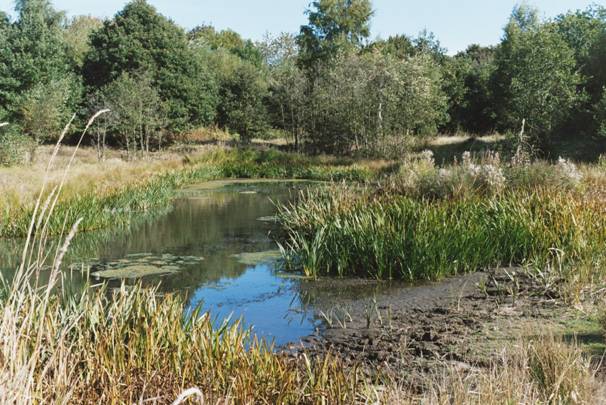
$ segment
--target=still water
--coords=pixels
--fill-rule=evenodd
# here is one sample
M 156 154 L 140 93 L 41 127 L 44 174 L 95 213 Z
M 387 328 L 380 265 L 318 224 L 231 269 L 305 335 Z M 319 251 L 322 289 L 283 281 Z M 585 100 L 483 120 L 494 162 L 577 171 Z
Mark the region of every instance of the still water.
M 286 203 L 294 200 L 301 189 L 311 185 L 303 182 L 211 182 L 188 188 L 178 193 L 170 209 L 152 219 L 144 220 L 128 229 L 78 235 L 73 241 L 66 259 L 67 266 L 71 269 L 66 286 L 77 290 L 88 283 L 108 282 L 111 287 L 118 287 L 123 283 L 137 283 L 140 279 L 146 285 L 159 285 L 162 291 L 178 292 L 184 295 L 187 303 L 186 313 L 200 307 L 203 312 L 209 311 L 220 325 L 225 319 L 242 320 L 246 327 L 252 327 L 255 334 L 279 346 L 297 342 L 303 337 L 310 335 L 321 325 L 319 312 L 328 310 L 349 299 L 357 300 L 373 294 L 372 288 L 346 288 L 306 281 L 280 272 L 277 247 L 273 237 L 278 229 L 273 217 L 276 213 L 276 203 Z M 17 268 L 21 241 L 0 240 L 0 268 L 5 276 L 10 276 Z
M 209 311 L 219 324 L 226 318 L 240 319 L 260 337 L 272 340 L 278 345 L 295 341 L 314 332 L 319 323 L 300 295 L 299 281 L 279 273 L 277 266 L 278 248 L 272 237 L 277 229 L 272 217 L 276 212 L 275 204 L 291 201 L 306 183 L 248 183 L 216 182 L 191 187 L 178 193 L 170 210 L 154 219 L 144 221 L 127 230 L 78 235 L 71 246 L 67 263 L 73 271 L 69 272 L 70 287 L 76 289 L 88 282 L 95 283 L 104 281 L 117 288 L 122 282 L 135 283 L 142 279 L 145 285 L 160 285 L 161 291 L 178 291 L 186 296 L 188 313 L 199 306 L 203 312 Z M 0 241 L 0 267 L 5 275 L 10 275 L 17 266 L 21 241 Z

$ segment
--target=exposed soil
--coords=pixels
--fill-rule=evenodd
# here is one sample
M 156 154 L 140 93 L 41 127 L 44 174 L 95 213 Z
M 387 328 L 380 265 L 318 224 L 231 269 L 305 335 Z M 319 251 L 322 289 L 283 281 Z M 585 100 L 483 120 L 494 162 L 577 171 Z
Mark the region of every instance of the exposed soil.
M 551 332 L 563 336 L 578 333 L 570 328 L 584 316 L 560 301 L 556 290 L 547 288 L 518 269 L 503 269 L 453 278 L 442 282 L 409 288 L 389 288 L 366 302 L 354 299 L 342 308 L 334 308 L 325 314 L 327 327 L 305 340 L 303 345 L 289 347 L 296 353 L 304 349 L 311 354 L 337 353 L 348 366 L 359 365 L 369 375 L 379 371 L 388 373 L 420 390 L 427 372 L 435 372 L 441 367 L 450 366 L 465 369 L 488 366 L 502 348 L 520 339 Z M 584 336 L 597 342 L 597 350 L 603 352 L 603 340 L 599 329 L 596 336 Z M 586 331 L 579 330 L 578 334 L 586 334 Z

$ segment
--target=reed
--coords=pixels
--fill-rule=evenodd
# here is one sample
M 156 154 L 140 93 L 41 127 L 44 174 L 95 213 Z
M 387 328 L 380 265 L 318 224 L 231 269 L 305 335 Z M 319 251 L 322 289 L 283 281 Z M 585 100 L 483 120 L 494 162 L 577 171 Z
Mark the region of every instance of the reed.
M 431 200 L 395 195 L 377 195 L 370 189 L 340 186 L 327 190 L 314 190 L 305 192 L 297 204 L 281 207 L 279 217 L 286 234 L 283 242 L 292 266 L 302 270 L 309 276 L 361 276 L 381 279 L 432 280 L 455 274 L 474 271 L 497 266 L 526 265 L 542 269 L 550 266 L 557 260 L 562 260 L 558 268 L 566 268 L 568 264 L 593 262 L 598 270 L 606 240 L 606 221 L 601 200 L 581 195 L 574 191 L 554 193 L 550 189 L 521 190 L 485 197 L 473 195 L 455 199 Z

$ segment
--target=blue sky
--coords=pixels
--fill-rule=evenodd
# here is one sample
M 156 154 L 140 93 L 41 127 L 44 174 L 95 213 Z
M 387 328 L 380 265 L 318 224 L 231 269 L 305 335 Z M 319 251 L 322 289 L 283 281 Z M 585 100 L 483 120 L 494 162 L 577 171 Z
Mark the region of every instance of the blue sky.
M 415 35 L 425 28 L 434 32 L 444 46 L 452 53 L 465 49 L 471 42 L 486 45 L 494 44 L 498 42 L 507 18 L 515 4 L 520 1 L 511 0 L 374 0 L 373 5 L 376 12 L 372 24 L 372 37 L 401 33 Z M 240 33 L 246 38 L 261 39 L 266 32 L 297 32 L 301 24 L 305 23 L 306 19 L 303 12 L 311 0 L 148 0 L 163 13 L 185 28 L 191 28 L 202 23 L 210 23 L 221 29 L 230 28 Z M 88 14 L 103 17 L 110 17 L 125 4 L 127 0 L 52 0 L 56 8 L 67 11 L 69 15 Z M 597 0 L 531 0 L 526 2 L 538 7 L 544 17 L 551 17 L 571 9 L 585 8 L 591 4 L 595 4 Z M 0 10 L 11 11 L 13 7 L 13 0 L 0 0 Z

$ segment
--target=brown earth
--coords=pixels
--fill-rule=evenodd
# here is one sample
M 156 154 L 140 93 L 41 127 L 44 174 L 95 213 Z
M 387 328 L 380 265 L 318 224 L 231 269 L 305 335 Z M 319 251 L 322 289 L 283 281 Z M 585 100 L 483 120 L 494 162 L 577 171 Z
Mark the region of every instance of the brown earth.
M 588 315 L 565 304 L 555 288 L 548 288 L 521 269 L 503 269 L 452 278 L 442 282 L 407 288 L 389 287 L 365 301 L 354 296 L 340 308 L 332 307 L 324 316 L 327 326 L 316 334 L 305 339 L 304 344 L 289 347 L 294 354 L 304 351 L 313 355 L 338 354 L 347 366 L 359 366 L 367 375 L 386 374 L 421 390 L 427 373 L 433 373 L 445 367 L 467 370 L 489 366 L 498 356 L 503 348 L 525 339 L 547 334 L 575 340 L 587 345 L 587 350 L 597 357 L 604 354 L 604 341 L 600 330 L 588 319 Z M 339 289 L 339 279 L 332 285 L 328 281 L 327 289 Z

